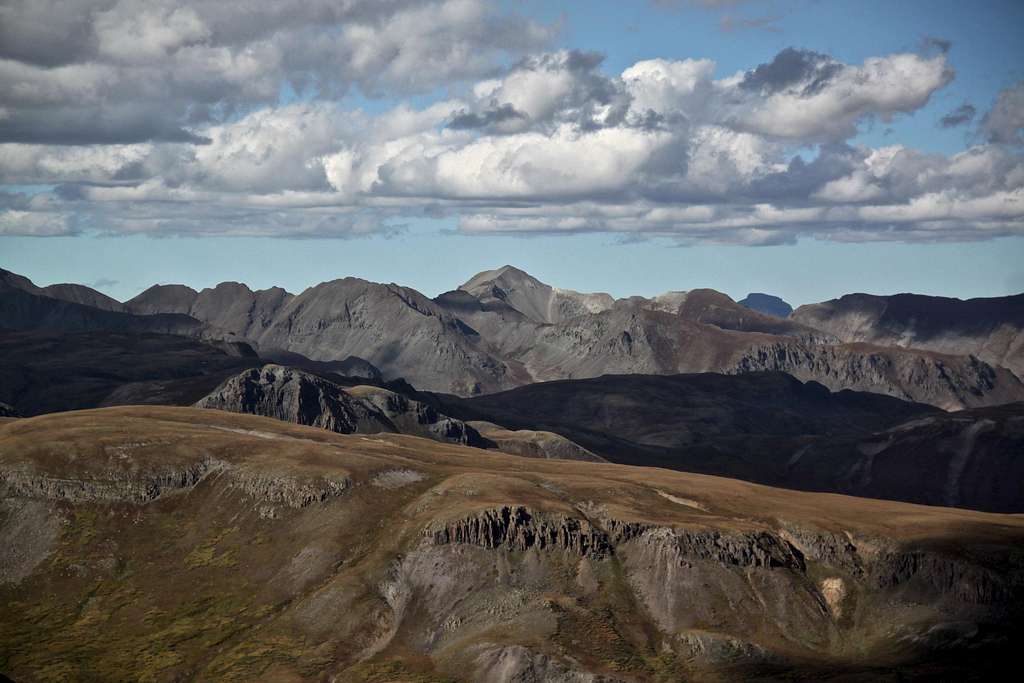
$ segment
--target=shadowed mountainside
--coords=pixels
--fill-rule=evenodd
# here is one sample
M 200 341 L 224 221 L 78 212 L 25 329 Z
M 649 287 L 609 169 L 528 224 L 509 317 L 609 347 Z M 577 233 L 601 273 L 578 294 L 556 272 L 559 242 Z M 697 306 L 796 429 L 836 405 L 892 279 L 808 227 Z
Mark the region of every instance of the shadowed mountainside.
M 108 408 L 19 420 L 0 425 L 0 543 L 8 550 L 0 567 L 0 670 L 18 681 L 44 675 L 81 680 L 133 679 L 486 681 L 528 683 L 547 681 L 904 680 L 939 676 L 954 680 L 989 680 L 1016 656 L 1022 624 L 1024 518 L 791 491 L 711 477 L 606 464 L 531 460 L 399 435 L 343 435 L 252 416 L 177 408 Z
M 497 394 L 466 399 L 448 395 L 419 395 L 447 414 L 466 420 L 492 420 L 516 429 L 538 429 L 558 433 L 613 462 L 653 466 L 740 478 L 774 485 L 996 511 L 1024 512 L 1024 462 L 1024 403 L 945 414 L 928 405 L 909 403 L 869 393 L 846 391 L 832 393 L 817 383 L 803 383 L 783 373 L 753 373 L 744 375 L 608 376 L 592 379 L 540 383 Z
M 189 405 L 207 393 L 223 380 L 245 368 L 259 364 L 259 360 L 247 345 L 227 342 L 206 342 L 176 335 L 97 331 L 65 333 L 46 331 L 0 331 L 0 400 L 15 406 L 24 416 L 107 405 L 148 404 Z
M 399 433 L 486 449 L 495 448 L 504 452 L 530 457 L 601 461 L 598 457 L 560 435 L 532 430 L 512 431 L 489 423 L 471 424 L 440 413 L 431 404 L 418 401 L 385 387 L 359 384 L 359 378 L 336 377 L 337 381 L 299 369 L 266 364 L 261 368 L 254 368 L 227 379 L 209 394 L 195 403 L 196 407 L 265 416 L 297 424 L 314 426 L 340 433 Z M 395 389 L 411 394 L 415 393 L 408 385 L 400 384 Z

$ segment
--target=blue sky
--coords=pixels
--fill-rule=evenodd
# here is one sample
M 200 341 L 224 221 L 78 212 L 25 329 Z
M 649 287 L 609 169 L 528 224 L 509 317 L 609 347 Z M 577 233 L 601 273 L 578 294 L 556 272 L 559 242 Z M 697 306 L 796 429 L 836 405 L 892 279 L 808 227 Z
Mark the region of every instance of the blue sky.
M 476 272 L 510 262 L 559 287 L 647 295 L 667 290 L 712 287 L 738 298 L 753 290 L 778 294 L 797 305 L 856 291 L 883 293 L 907 291 L 960 297 L 993 296 L 1024 291 L 1024 231 L 1018 213 L 990 221 L 984 229 L 944 231 L 922 223 L 905 242 L 881 237 L 875 232 L 853 232 L 838 241 L 805 228 L 770 236 L 766 246 L 750 246 L 747 232 L 728 239 L 737 245 L 659 230 L 639 235 L 604 217 L 597 228 L 563 234 L 548 228 L 487 234 L 467 228 L 463 203 L 433 219 L 429 202 L 410 210 L 394 199 L 359 210 L 400 229 L 383 234 L 346 218 L 338 236 L 322 240 L 316 230 L 301 233 L 309 238 L 259 237 L 194 228 L 195 221 L 238 220 L 238 209 L 226 208 L 193 220 L 187 206 L 219 206 L 223 200 L 166 198 L 166 193 L 188 185 L 187 174 L 162 170 L 158 178 L 165 194 L 126 206 L 89 193 L 125 186 L 120 177 L 101 180 L 87 167 L 71 179 L 10 172 L 0 175 L 0 192 L 21 197 L 15 216 L 31 220 L 36 210 L 61 213 L 64 229 L 41 230 L 57 236 L 41 237 L 24 230 L 4 230 L 0 213 L 0 266 L 29 276 L 40 285 L 71 280 L 91 284 L 117 298 L 126 299 L 153 283 L 181 282 L 199 288 L 225 280 L 243 281 L 254 287 L 281 285 L 294 292 L 324 280 L 352 275 L 378 281 L 397 281 L 433 296 L 460 283 Z M 929 37 L 951 43 L 945 62 L 956 74 L 909 113 L 881 113 L 856 120 L 856 133 L 840 142 L 867 150 L 901 144 L 940 163 L 968 148 L 989 143 L 981 119 L 1024 75 L 1024 2 L 794 2 L 676 3 L 564 2 L 507 0 L 494 10 L 499 16 L 521 15 L 552 31 L 538 46 L 502 47 L 479 73 L 459 73 L 424 88 L 387 81 L 376 87 L 385 96 L 366 98 L 359 89 L 376 75 L 353 75 L 337 106 L 377 118 L 403 102 L 419 112 L 459 97 L 464 103 L 476 82 L 505 73 L 526 56 L 565 49 L 601 52 L 605 61 L 593 72 L 612 78 L 642 60 L 712 59 L 716 80 L 768 63 L 785 48 L 809 50 L 850 66 L 895 53 L 936 54 Z M 815 159 L 823 139 L 810 136 L 775 146 L 779 154 Z M 978 112 L 971 123 L 944 129 L 939 119 L 965 103 Z M 255 100 L 221 123 L 237 121 L 269 104 Z M 1004 164 L 1018 163 L 1020 150 L 1012 144 L 1000 148 Z M 604 203 L 600 182 L 579 201 Z M 573 202 L 556 203 L 552 216 L 573 215 Z M 140 230 L 133 226 L 140 215 L 160 228 Z M 281 177 L 303 172 L 300 166 L 280 166 Z M 805 199 L 787 197 L 788 209 L 808 205 Z M 549 206 L 542 193 L 523 206 Z M 457 204 L 449 195 L 438 195 L 437 202 Z M 275 220 L 291 226 L 285 209 Z M 914 203 L 914 195 L 888 201 Z M 498 216 L 505 200 L 492 200 Z M 72 202 L 67 187 L 80 188 Z M 153 186 L 140 176 L 137 187 Z M 412 74 L 415 84 L 430 79 Z M 297 101 L 286 95 L 278 105 Z M 145 137 L 128 144 L 150 144 Z M 156 216 L 162 206 L 174 211 Z M 211 27 L 216 18 L 200 17 Z

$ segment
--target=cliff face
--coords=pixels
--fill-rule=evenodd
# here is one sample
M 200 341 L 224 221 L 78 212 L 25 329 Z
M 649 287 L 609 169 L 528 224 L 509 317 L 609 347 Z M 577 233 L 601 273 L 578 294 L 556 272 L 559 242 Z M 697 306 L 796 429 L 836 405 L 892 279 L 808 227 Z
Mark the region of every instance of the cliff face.
M 1024 385 L 1012 372 L 1002 367 L 993 366 L 973 356 L 955 356 L 857 344 L 815 346 L 782 342 L 753 345 L 722 370 L 732 373 L 772 370 L 786 372 L 800 379 L 817 381 L 835 391 L 846 389 L 874 392 L 934 405 L 949 410 L 998 404 L 1022 400 Z
M 219 387 L 196 403 L 196 407 L 259 415 L 343 433 L 372 433 L 397 431 L 382 413 L 374 407 L 352 397 L 338 386 L 315 375 L 277 365 L 265 365 L 260 368 L 254 368 L 228 379 Z
M 259 415 L 345 434 L 358 433 L 405 433 L 447 442 L 480 447 L 494 446 L 465 423 L 438 413 L 434 408 L 381 388 L 362 386 L 346 389 L 320 376 L 293 368 L 270 364 L 245 371 L 227 380 L 205 397 L 196 402 L 196 407 Z
M 628 681 L 814 678 L 837 673 L 857 677 L 941 675 L 959 680 L 994 675 L 1015 650 L 1013 639 L 1024 623 L 1023 521 L 1017 517 L 780 490 L 711 477 L 582 462 L 530 461 L 432 441 L 392 435 L 344 435 L 249 415 L 175 408 L 116 408 L 10 421 L 0 426 L 0 594 L 1 669 L 18 681 L 61 666 L 62 676 L 84 680 L 206 678 L 374 681 L 382 678 L 523 681 Z

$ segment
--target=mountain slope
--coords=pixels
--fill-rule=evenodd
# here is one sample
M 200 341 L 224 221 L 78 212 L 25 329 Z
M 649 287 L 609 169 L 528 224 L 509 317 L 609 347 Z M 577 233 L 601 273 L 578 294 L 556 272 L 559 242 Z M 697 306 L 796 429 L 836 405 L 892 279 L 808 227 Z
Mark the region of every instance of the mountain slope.
M 974 355 L 989 363 L 1007 367 L 1019 376 L 1024 376 L 1024 295 L 964 300 L 908 294 L 881 296 L 852 294 L 826 302 L 801 306 L 791 316 L 795 320 L 831 333 L 848 342 L 865 342 L 882 345 L 908 346 L 951 354 Z
M 709 372 L 733 374 L 769 370 L 788 372 L 800 379 L 817 381 L 834 390 L 849 389 L 879 393 L 953 409 L 1024 400 L 1024 385 L 1011 372 L 968 357 L 949 356 L 915 350 L 856 345 L 814 343 L 790 336 L 724 329 L 714 324 L 692 321 L 683 316 L 628 306 L 618 306 L 607 312 L 537 329 L 530 346 L 515 356 L 535 381 L 593 377 L 605 374 L 667 374 Z
M 148 315 L 136 315 L 118 310 L 111 310 L 50 296 L 44 288 L 38 288 L 26 278 L 6 271 L 0 271 L 0 329 L 27 330 L 43 330 L 73 332 L 96 330 L 127 332 L 172 334 L 191 337 L 204 337 L 224 338 L 226 334 L 186 315 L 167 313 Z M 56 292 L 70 293 L 69 298 L 90 299 L 81 287 L 60 285 Z
M 142 315 L 161 313 L 171 313 L 188 314 L 198 295 L 197 291 L 184 285 L 174 284 L 168 285 L 154 285 L 123 304 L 131 312 Z
M 300 353 L 316 361 L 336 360 L 352 356 L 363 358 L 381 370 L 387 378 L 403 377 L 418 386 L 442 387 L 446 391 L 467 394 L 499 390 L 522 382 L 500 358 L 495 357 L 476 331 L 415 290 L 394 285 L 383 285 L 352 278 L 319 284 L 290 299 L 277 313 L 273 320 L 255 340 L 259 346 Z
M 1024 540 L 1024 520 L 1018 517 L 779 490 L 718 478 L 605 464 L 523 459 L 398 435 L 343 435 L 252 416 L 177 408 L 120 408 L 17 420 L 0 426 L 0 541 L 9 551 L 0 567 L 0 669 L 17 681 L 41 675 L 77 680 L 159 680 L 530 681 L 915 680 L 992 680 L 1016 655 L 1022 625 L 1020 548 Z
M 1024 512 L 1024 475 L 1024 421 L 1024 403 L 952 413 L 875 394 L 846 391 L 831 393 L 817 383 L 803 383 L 783 373 L 752 373 L 734 376 L 711 374 L 664 376 L 625 375 L 535 384 L 496 394 L 466 399 L 443 395 L 423 396 L 444 413 L 466 420 L 500 420 L 509 427 L 550 431 L 564 436 L 611 461 L 735 477 L 773 485 L 995 511 Z
M 126 311 L 124 304 L 94 289 L 82 285 L 67 283 L 50 285 L 39 289 L 38 293 L 53 298 L 85 305 L 104 310 L 122 312 Z
M 97 330 L 84 332 L 34 331 L 0 331 L 0 401 L 12 404 L 23 414 L 28 415 L 120 404 L 154 404 L 189 405 L 210 391 L 225 378 L 260 362 L 245 344 L 205 341 L 175 335 Z
M 126 303 L 126 307 L 133 312 L 149 314 L 160 312 L 182 313 L 245 338 L 256 339 L 270 323 L 276 314 L 294 296 L 279 287 L 254 291 L 242 283 L 232 282 L 223 282 L 212 288 L 207 288 L 198 292 L 182 285 L 155 285 Z
M 581 315 L 610 309 L 614 302 L 610 295 L 603 293 L 583 293 L 555 288 L 542 282 L 525 272 L 512 266 L 507 265 L 495 270 L 481 272 L 459 287 L 463 291 L 467 292 L 485 304 L 500 301 L 520 312 L 530 320 L 539 323 L 556 323 Z

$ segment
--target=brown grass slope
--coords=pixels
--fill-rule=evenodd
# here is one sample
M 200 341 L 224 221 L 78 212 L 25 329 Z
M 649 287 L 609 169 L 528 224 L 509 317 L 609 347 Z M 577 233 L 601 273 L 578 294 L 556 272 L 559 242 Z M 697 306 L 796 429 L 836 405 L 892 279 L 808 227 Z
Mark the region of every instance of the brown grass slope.
M 608 464 L 527 459 L 397 435 L 342 435 L 258 417 L 184 408 L 128 407 L 41 416 L 0 424 L 0 671 L 18 681 L 54 680 L 639 681 L 778 679 L 892 680 L 984 678 L 1019 642 L 1024 561 L 1024 518 L 775 489 L 714 477 Z

